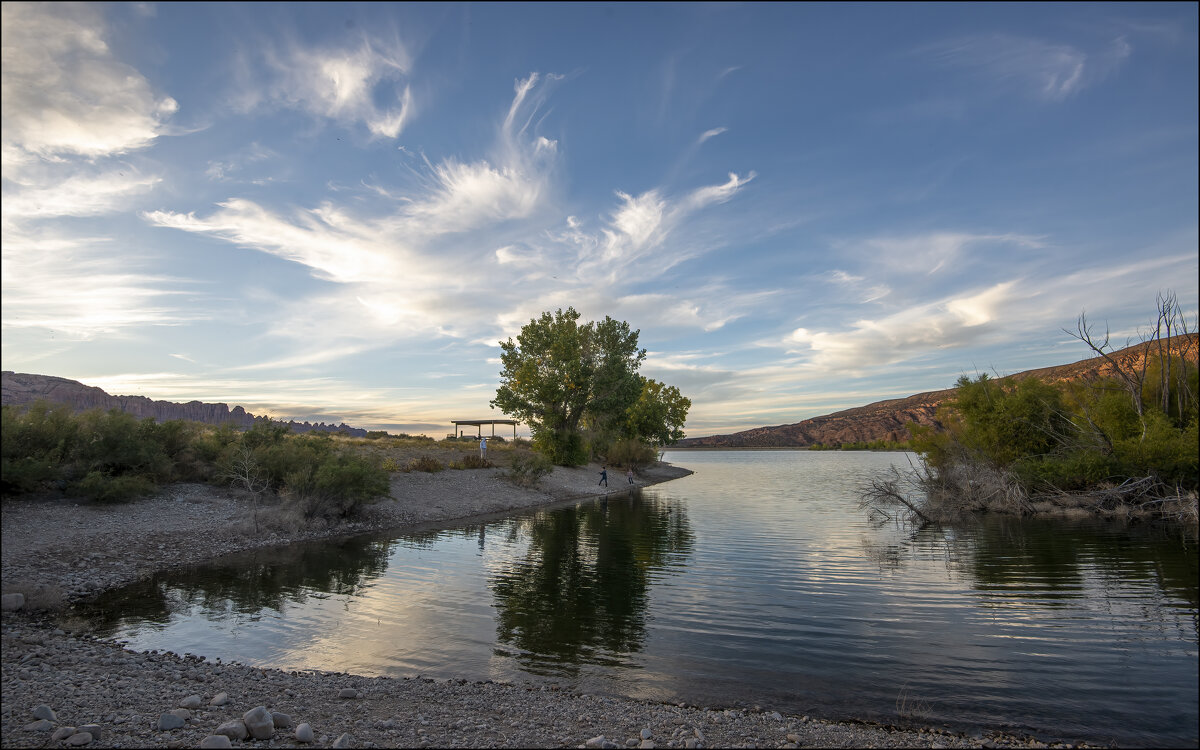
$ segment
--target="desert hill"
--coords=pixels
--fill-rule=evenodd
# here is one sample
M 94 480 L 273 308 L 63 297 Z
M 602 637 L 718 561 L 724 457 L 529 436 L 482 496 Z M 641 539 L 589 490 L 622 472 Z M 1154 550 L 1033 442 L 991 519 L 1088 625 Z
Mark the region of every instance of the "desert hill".
M 248 427 L 263 419 L 245 411 L 240 405 L 230 409 L 226 403 L 207 403 L 196 401 L 182 403 L 154 400 L 141 396 L 113 396 L 101 389 L 61 377 L 3 371 L 0 375 L 0 405 L 22 405 L 42 400 L 65 405 L 76 411 L 84 411 L 95 408 L 106 410 L 115 409 L 129 413 L 139 418 L 152 418 L 157 421 L 184 420 L 216 425 L 232 423 L 240 427 Z M 288 421 L 293 432 L 322 431 L 344 431 L 352 436 L 364 437 L 368 431 L 344 425 Z
M 900 442 L 909 439 L 908 422 L 940 428 L 936 415 L 939 406 L 954 395 L 955 387 L 942 390 L 925 392 L 903 398 L 886 400 L 808 419 L 797 423 L 755 428 L 731 434 L 683 439 L 676 445 L 681 448 L 696 447 L 728 448 L 735 447 L 804 447 L 816 444 L 832 445 L 883 440 L 893 442 Z M 1100 379 L 1113 376 L 1113 366 L 1104 358 L 1097 356 L 1074 363 L 1019 372 L 999 380 L 1035 377 L 1051 382 Z M 1175 336 L 1165 343 L 1173 354 L 1195 361 L 1198 348 L 1197 335 Z M 1150 344 L 1142 343 L 1115 352 L 1109 355 L 1122 364 L 1137 367 L 1145 360 Z

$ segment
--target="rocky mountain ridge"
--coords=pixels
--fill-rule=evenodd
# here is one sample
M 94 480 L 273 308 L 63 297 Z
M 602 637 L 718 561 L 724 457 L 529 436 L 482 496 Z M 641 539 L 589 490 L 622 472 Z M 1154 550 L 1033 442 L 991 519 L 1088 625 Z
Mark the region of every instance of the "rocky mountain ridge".
M 798 423 L 755 428 L 731 434 L 683 439 L 676 445 L 681 448 L 696 447 L 726 448 L 745 447 L 806 447 L 816 444 L 833 445 L 879 441 L 902 442 L 910 437 L 907 424 L 915 423 L 941 429 L 937 416 L 938 407 L 954 395 L 956 388 L 948 388 L 874 403 L 804 420 Z M 997 380 L 1019 379 L 1034 377 L 1050 382 L 1102 379 L 1113 376 L 1114 366 L 1106 359 L 1097 356 L 1074 363 L 1019 372 Z M 1197 335 L 1176 336 L 1163 343 L 1176 356 L 1184 356 L 1192 361 L 1196 361 L 1198 348 Z M 1146 357 L 1150 344 L 1142 343 L 1111 353 L 1111 357 L 1123 366 L 1139 367 Z
M 61 377 L 4 371 L 0 375 L 0 405 L 24 405 L 40 400 L 66 405 L 76 412 L 97 408 L 105 410 L 116 409 L 140 418 L 152 418 L 157 421 L 184 420 L 216 425 L 230 423 L 245 429 L 268 417 L 255 416 L 236 404 L 232 409 L 226 403 L 208 403 L 197 401 L 183 403 L 155 400 L 142 396 L 113 396 L 99 388 Z M 301 433 L 311 431 L 345 432 L 351 436 L 364 437 L 368 431 L 343 424 L 335 425 L 321 423 L 286 421 L 293 432 Z

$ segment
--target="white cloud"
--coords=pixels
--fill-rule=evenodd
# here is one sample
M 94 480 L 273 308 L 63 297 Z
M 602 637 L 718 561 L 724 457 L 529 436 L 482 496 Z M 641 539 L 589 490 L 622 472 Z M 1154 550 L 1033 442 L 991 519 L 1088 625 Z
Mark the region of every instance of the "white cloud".
M 697 144 L 701 144 L 711 138 L 727 132 L 727 127 L 718 127 L 706 131 L 698 138 Z
M 242 71 L 247 78 L 240 105 L 248 110 L 266 100 L 292 107 L 347 125 L 362 123 L 372 135 L 394 139 L 400 135 L 415 113 L 412 91 L 407 79 L 412 65 L 407 50 L 398 40 L 363 38 L 355 44 L 317 49 L 307 47 L 295 41 L 285 42 L 281 48 L 264 44 L 261 52 L 272 79 L 264 85 L 252 71 Z
M 365 282 L 396 277 L 401 269 L 402 249 L 373 234 L 369 227 L 361 227 L 328 204 L 312 210 L 298 212 L 293 217 L 285 218 L 246 199 L 232 199 L 220 204 L 220 209 L 206 218 L 166 211 L 145 212 L 144 218 L 154 225 L 217 236 L 239 246 L 256 249 L 310 267 L 317 277 L 344 283 Z
M 39 180 L 18 181 L 14 179 L 10 188 L 5 190 L 2 213 L 6 224 L 23 219 L 40 219 L 64 216 L 93 216 L 106 214 L 127 206 L 132 198 L 148 193 L 163 180 L 158 175 L 142 175 L 131 167 L 125 167 L 125 171 L 112 170 L 97 174 L 88 174 L 81 171 L 68 175 L 57 181 L 47 176 Z
M 142 73 L 115 58 L 107 42 L 108 29 L 101 5 L 77 3 L 15 3 L 3 3 L 2 90 L 4 188 L 2 206 L 3 326 L 6 330 L 43 329 L 70 339 L 89 339 L 102 334 L 118 335 L 135 327 L 174 324 L 203 315 L 181 311 L 172 298 L 179 294 L 180 281 L 140 270 L 145 260 L 115 249 L 113 238 L 100 234 L 76 234 L 50 220 L 66 217 L 94 217 L 120 212 L 161 184 L 162 178 L 113 157 L 149 147 L 159 137 L 178 106 L 173 98 L 155 93 Z
M 171 298 L 180 295 L 182 284 L 180 280 L 138 271 L 138 259 L 112 252 L 111 241 L 101 238 L 74 237 L 46 231 L 24 233 L 11 228 L 5 232 L 2 273 L 2 316 L 4 329 L 48 329 L 73 339 L 86 340 L 102 334 L 114 335 L 131 328 L 154 325 L 172 325 L 205 317 L 203 312 L 183 311 Z
M 30 162 L 31 158 L 52 159 L 72 155 L 94 157 L 124 153 L 148 146 L 162 131 L 166 120 L 179 108 L 172 97 L 156 95 L 148 81 L 137 70 L 115 59 L 105 39 L 106 28 L 100 5 L 77 3 L 38 3 L 6 2 L 0 7 L 3 23 L 2 83 L 3 113 L 3 159 L 5 172 Z
M 574 244 L 581 251 L 580 278 L 602 275 L 610 280 L 618 279 L 636 261 L 643 261 L 691 216 L 706 207 L 727 201 L 756 176 L 751 172 L 744 178 L 731 172 L 726 183 L 697 188 L 675 201 L 667 200 L 656 188 L 635 196 L 618 191 L 616 195 L 621 203 L 599 235 L 590 235 L 573 226 L 559 237 Z M 653 278 L 690 256 L 688 252 L 676 252 L 667 256 L 659 255 L 651 263 L 639 262 L 638 273 L 644 278 Z
M 961 232 L 934 232 L 903 237 L 877 237 L 866 240 L 863 244 L 863 251 L 869 263 L 885 267 L 894 273 L 912 274 L 918 271 L 925 275 L 932 276 L 958 262 L 969 248 L 987 244 L 1009 244 L 1027 248 L 1038 248 L 1043 246 L 1043 238 L 1014 234 L 980 234 Z
M 946 65 L 976 71 L 1001 85 L 1016 87 L 1036 97 L 1051 101 L 1064 100 L 1104 78 L 1124 62 L 1132 54 L 1132 47 L 1123 36 L 1114 39 L 1106 47 L 1090 53 L 1072 45 L 1049 42 L 1038 39 L 1000 34 L 961 37 L 923 48 L 918 52 Z

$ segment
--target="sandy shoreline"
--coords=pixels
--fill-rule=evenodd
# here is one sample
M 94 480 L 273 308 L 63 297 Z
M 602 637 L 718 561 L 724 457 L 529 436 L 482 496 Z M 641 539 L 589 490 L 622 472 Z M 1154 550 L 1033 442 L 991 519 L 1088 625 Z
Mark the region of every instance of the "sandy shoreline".
M 170 654 L 139 654 L 82 633 L 63 632 L 53 619 L 26 609 L 2 615 L 2 747 L 89 745 L 111 747 L 198 747 L 222 725 L 259 706 L 284 715 L 269 746 L 444 747 L 914 747 L 1047 746 L 1035 740 L 982 731 L 969 736 L 938 729 L 897 729 L 864 722 L 832 722 L 763 711 L 726 710 L 722 707 L 673 706 L 611 697 L 575 694 L 556 685 L 518 685 L 450 680 L 375 678 L 324 672 L 287 673 Z M 208 485 L 177 485 L 152 498 L 121 506 L 78 505 L 68 500 L 3 501 L 2 593 L 22 593 L 30 606 L 60 606 L 167 568 L 198 564 L 232 552 L 330 536 L 429 527 L 628 490 L 624 475 L 610 471 L 610 488 L 597 487 L 599 465 L 556 470 L 536 489 L 516 488 L 495 469 L 394 474 L 390 498 L 370 507 L 360 520 L 332 527 L 300 523 L 269 507 L 259 509 L 257 531 L 251 501 Z M 687 476 L 688 470 L 662 464 L 638 476 L 638 487 Z M 101 739 L 89 743 L 92 734 L 66 731 L 95 724 Z M 44 704 L 55 719 L 39 721 L 33 711 Z M 296 732 L 300 722 L 312 726 L 311 742 L 304 731 Z M 181 727 L 163 714 L 183 716 Z M 253 741 L 233 739 L 233 748 Z

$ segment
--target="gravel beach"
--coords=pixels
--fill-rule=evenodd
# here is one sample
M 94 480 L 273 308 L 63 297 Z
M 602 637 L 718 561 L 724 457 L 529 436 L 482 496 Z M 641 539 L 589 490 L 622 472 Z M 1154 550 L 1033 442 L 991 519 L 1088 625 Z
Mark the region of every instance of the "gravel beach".
M 572 692 L 567 686 L 360 676 L 317 671 L 287 672 L 204 660 L 200 655 L 132 652 L 83 632 L 69 632 L 51 614 L 74 601 L 170 567 L 198 564 L 231 552 L 329 536 L 430 527 L 598 495 L 598 465 L 556 470 L 536 489 L 516 488 L 495 469 L 393 474 L 391 497 L 370 507 L 355 521 L 331 526 L 301 524 L 269 505 L 256 509 L 248 499 L 209 485 L 176 484 L 155 497 L 124 505 L 100 506 L 64 500 L 4 501 L 1 581 L 5 597 L 2 627 L 2 747 L 558 747 L 585 748 L 668 747 L 1068 747 L 986 730 L 964 735 L 940 728 L 900 728 L 776 713 L 769 705 L 755 710 L 664 704 Z M 640 474 L 639 487 L 689 475 L 686 469 L 661 464 Z M 623 481 L 607 491 L 625 493 Z

